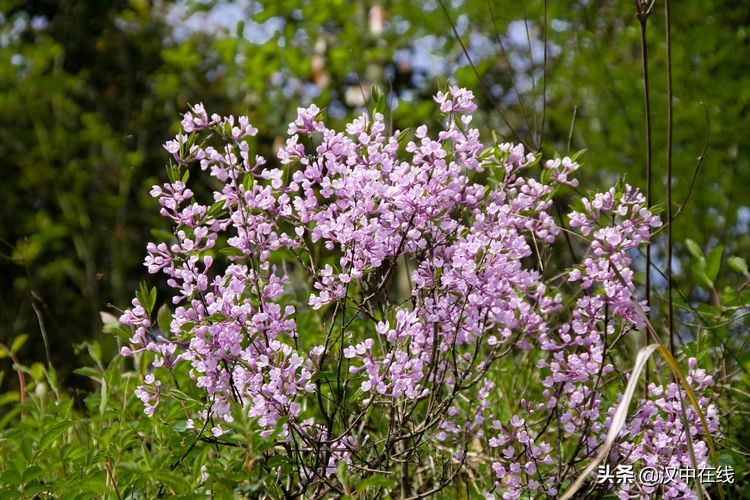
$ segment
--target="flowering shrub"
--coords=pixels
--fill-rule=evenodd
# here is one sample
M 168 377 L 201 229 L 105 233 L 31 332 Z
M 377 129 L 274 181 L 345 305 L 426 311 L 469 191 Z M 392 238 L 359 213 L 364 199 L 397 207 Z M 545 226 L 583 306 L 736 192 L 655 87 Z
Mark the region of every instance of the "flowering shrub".
M 153 360 L 137 395 L 153 416 L 178 370 L 187 370 L 204 402 L 201 411 L 186 410 L 187 428 L 199 440 L 231 446 L 243 420 L 267 442 L 260 457 L 269 485 L 285 495 L 346 494 L 354 488 L 375 492 L 397 491 L 404 497 L 433 494 L 462 478 L 490 497 L 517 498 L 524 494 L 554 496 L 562 492 L 602 446 L 627 375 L 616 368 L 616 361 L 629 347 L 629 338 L 645 329 L 644 304 L 638 300 L 631 260 L 660 224 L 638 190 L 626 184 L 579 200 L 569 216 L 571 236 L 586 255 L 570 269 L 553 270 L 548 258 L 565 229 L 550 213 L 556 191 L 577 187 L 576 160 L 566 157 L 546 161 L 514 144 L 484 146 L 470 120 L 476 106 L 471 92 L 454 87 L 434 97 L 446 119 L 441 131 L 388 132 L 382 114 L 362 115 L 341 132 L 327 128 L 316 105 L 300 110 L 273 164 L 251 152 L 256 129 L 244 118 L 210 116 L 200 104 L 185 115 L 178 137 L 164 145 L 174 160 L 168 168 L 170 182 L 152 189 L 164 216 L 174 223 L 173 240 L 149 244 L 145 264 L 151 274 L 163 273 L 175 311 L 160 329 L 152 322 L 153 296 L 144 289 L 120 320 L 135 330 L 123 355 Z M 705 394 L 699 398 L 710 428 L 705 430 L 692 407 L 681 416 L 684 391 L 675 384 L 651 383 L 609 454 L 608 464 L 666 468 L 707 462 L 707 451 L 700 435 L 718 430 L 717 413 Z M 593 477 L 589 489 L 632 499 L 650 495 L 657 488 L 636 484 L 597 484 Z M 203 186 L 188 187 L 190 168 L 196 165 L 213 177 L 210 201 Z M 691 486 L 678 477 L 660 491 L 665 498 L 690 497 Z M 701 394 L 712 381 L 691 359 L 688 382 Z

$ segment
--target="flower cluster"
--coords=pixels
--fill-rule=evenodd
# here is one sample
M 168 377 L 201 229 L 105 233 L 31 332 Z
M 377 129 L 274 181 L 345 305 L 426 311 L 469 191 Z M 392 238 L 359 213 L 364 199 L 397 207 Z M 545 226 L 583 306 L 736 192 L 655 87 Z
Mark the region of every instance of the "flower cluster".
M 709 466 L 708 449 L 705 442 L 698 440 L 692 444 L 695 461 L 688 453 L 681 452 L 689 449 L 688 434 L 683 426 L 682 407 L 687 398 L 685 391 L 678 384 L 673 382 L 665 386 L 652 383 L 648 386 L 648 398 L 640 401 L 632 418 L 621 432 L 620 442 L 611 455 L 613 463 L 621 463 L 652 467 L 661 472 L 692 467 L 696 465 L 698 469 Z M 686 483 L 683 478 L 678 476 L 674 478 L 663 477 L 660 483 L 664 484 L 663 498 L 691 498 L 695 495 L 691 489 L 692 485 Z M 696 390 L 706 390 L 714 379 L 702 369 L 698 369 L 696 358 L 689 358 L 688 363 L 689 370 L 685 380 Z M 633 484 L 623 484 L 619 495 L 622 499 L 647 497 L 656 493 L 658 485 Z M 706 409 L 705 415 L 709 433 L 716 433 L 719 429 L 719 422 L 717 410 L 704 395 L 698 401 L 700 406 Z M 686 419 L 690 426 L 689 435 L 694 436 L 705 433 L 695 409 L 689 405 L 685 410 Z M 611 410 L 604 425 L 608 425 L 613 412 Z M 641 439 L 635 440 L 630 436 L 637 436 Z
M 327 127 L 318 107 L 299 108 L 274 162 L 251 153 L 257 131 L 245 117 L 210 115 L 199 104 L 184 115 L 181 132 L 164 146 L 174 160 L 168 169 L 170 181 L 150 191 L 174 226 L 172 241 L 149 243 L 145 265 L 150 273 L 163 275 L 174 310 L 167 332 L 155 327 L 141 296 L 120 319 L 135 330 L 123 356 L 150 355 L 152 369 L 136 392 L 152 415 L 174 370 L 186 369 L 207 403 L 202 411 L 189 417 L 192 430 L 199 430 L 193 419 L 213 422 L 211 433 L 219 438 L 241 413 L 253 422 L 261 436 L 279 438 L 292 487 L 285 494 L 314 491 L 344 494 L 335 473 L 339 465 L 362 477 L 394 467 L 420 467 L 427 449 L 446 456 L 442 473 L 431 480 L 446 485 L 460 468 L 483 470 L 488 494 L 517 499 L 525 492 L 556 495 L 575 469 L 566 465 L 593 456 L 603 442 L 618 401 L 606 396 L 618 340 L 643 328 L 646 305 L 638 300 L 632 258 L 660 223 L 636 188 L 626 185 L 580 200 L 580 208 L 568 216 L 586 254 L 581 262 L 552 278 L 546 263 L 564 228 L 550 213 L 555 192 L 579 186 L 574 176 L 579 164 L 569 157 L 546 160 L 510 142 L 485 148 L 472 124 L 473 93 L 453 87 L 435 97 L 446 123 L 434 134 L 423 124 L 411 134 L 389 130 L 382 114 L 363 114 L 340 131 Z M 676 464 L 688 461 L 688 443 L 677 412 L 681 410 L 679 387 L 654 385 L 629 421 L 611 458 L 621 463 Z M 536 367 L 521 398 L 507 400 L 506 372 L 521 360 Z M 715 410 L 705 396 L 699 403 L 711 415 L 709 429 L 701 428 L 696 411 L 687 410 L 696 455 L 705 463 L 706 453 L 700 434 L 717 431 Z M 192 164 L 206 172 L 213 190 L 210 201 L 202 204 L 189 176 Z M 691 362 L 690 382 L 698 392 L 707 389 L 711 379 Z M 646 495 L 651 492 L 617 484 L 620 497 Z M 575 443 L 563 457 L 559 442 Z M 689 486 L 681 483 L 673 491 L 685 492 Z

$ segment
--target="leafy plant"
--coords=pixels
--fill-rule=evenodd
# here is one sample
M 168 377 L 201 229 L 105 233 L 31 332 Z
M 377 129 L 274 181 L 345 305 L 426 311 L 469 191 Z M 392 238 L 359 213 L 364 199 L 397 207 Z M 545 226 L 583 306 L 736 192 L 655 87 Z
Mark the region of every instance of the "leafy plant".
M 435 96 L 446 121 L 433 140 L 426 126 L 417 127 L 413 141 L 398 130 L 387 134 L 383 114 L 363 114 L 340 133 L 325 126 L 317 106 L 299 109 L 276 169 L 251 151 L 256 130 L 246 118 L 210 116 L 200 104 L 184 115 L 181 132 L 164 146 L 174 159 L 167 169 L 169 182 L 150 191 L 174 226 L 172 241 L 150 243 L 145 263 L 150 273 L 165 275 L 175 309 L 170 321 L 152 321 L 157 291 L 143 286 L 120 321 L 135 330 L 122 353 L 149 369 L 137 391 L 148 415 L 159 415 L 158 407 L 182 390 L 203 403 L 186 409 L 187 431 L 198 441 L 262 451 L 257 480 L 275 495 L 348 495 L 379 477 L 377 486 L 404 497 L 438 494 L 460 478 L 471 478 L 470 490 L 514 499 L 526 493 L 556 495 L 570 485 L 579 465 L 602 448 L 618 402 L 621 356 L 627 356 L 627 339 L 646 329 L 645 305 L 637 299 L 630 254 L 646 244 L 661 221 L 646 208 L 643 194 L 626 184 L 578 199 L 568 221 L 585 252 L 582 262 L 570 269 L 553 269 L 549 251 L 564 231 L 549 212 L 555 192 L 579 185 L 573 175 L 580 166 L 569 158 L 545 160 L 516 144 L 481 145 L 478 130 L 470 128 L 474 94 L 456 86 Z M 706 467 L 708 456 L 703 436 L 718 431 L 717 410 L 704 393 L 713 380 L 691 360 L 684 385 L 652 383 L 638 404 L 640 410 L 620 423 L 605 445 L 614 464 Z M 196 164 L 212 176 L 211 204 L 202 204 L 189 166 Z M 643 494 L 643 484 L 588 483 L 588 493 Z M 665 485 L 670 494 L 688 494 L 691 485 L 681 480 Z M 503 372 L 519 363 L 527 368 L 510 379 Z M 193 380 L 188 386 L 173 383 L 180 370 Z M 245 437 L 249 431 L 259 440 L 250 445 Z M 488 187 L 472 179 L 488 178 Z

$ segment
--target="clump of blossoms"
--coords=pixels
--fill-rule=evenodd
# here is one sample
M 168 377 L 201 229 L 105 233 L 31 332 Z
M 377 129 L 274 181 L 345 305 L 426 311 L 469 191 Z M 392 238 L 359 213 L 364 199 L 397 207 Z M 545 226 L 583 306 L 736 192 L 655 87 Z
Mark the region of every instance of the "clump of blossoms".
M 595 455 L 603 443 L 618 401 L 611 396 L 627 377 L 612 362 L 625 338 L 643 331 L 645 306 L 637 297 L 631 259 L 660 223 L 638 190 L 626 184 L 580 200 L 567 220 L 585 257 L 571 268 L 552 270 L 548 264 L 564 229 L 551 213 L 555 192 L 576 187 L 577 162 L 568 157 L 546 160 L 512 143 L 484 146 L 471 124 L 474 105 L 472 92 L 454 87 L 434 98 L 444 116 L 444 126 L 436 131 L 420 125 L 413 133 L 389 132 L 382 114 L 364 114 L 339 131 L 327 127 L 317 106 L 299 110 L 273 163 L 252 152 L 256 130 L 245 117 L 211 115 L 199 104 L 184 115 L 181 132 L 164 146 L 174 159 L 168 168 L 170 181 L 151 190 L 174 227 L 172 240 L 148 244 L 147 271 L 164 277 L 174 311 L 168 331 L 156 328 L 142 293 L 120 320 L 135 330 L 124 356 L 150 356 L 150 371 L 136 392 L 150 416 L 157 410 L 176 371 L 186 370 L 205 402 L 201 410 L 188 415 L 190 431 L 225 444 L 240 416 L 271 445 L 259 456 L 277 492 L 287 495 L 347 494 L 355 483 L 383 474 L 382 489 L 405 497 L 439 492 L 462 474 L 487 497 L 558 496 Z M 680 403 L 686 397 L 679 386 L 652 384 L 625 425 L 609 459 L 611 465 L 672 467 L 691 463 Z M 695 457 L 702 465 L 708 462 L 702 436 L 717 429 L 716 411 L 705 394 L 699 401 L 709 418 L 709 430 L 703 428 L 694 409 L 686 410 Z M 588 491 L 613 492 L 621 498 L 642 498 L 656 490 L 632 484 L 597 484 L 593 477 Z M 212 177 L 210 199 L 192 191 L 188 172 L 200 169 Z M 707 389 L 712 379 L 690 361 L 690 382 L 697 394 Z M 692 486 L 678 479 L 659 492 L 666 497 L 690 497 Z

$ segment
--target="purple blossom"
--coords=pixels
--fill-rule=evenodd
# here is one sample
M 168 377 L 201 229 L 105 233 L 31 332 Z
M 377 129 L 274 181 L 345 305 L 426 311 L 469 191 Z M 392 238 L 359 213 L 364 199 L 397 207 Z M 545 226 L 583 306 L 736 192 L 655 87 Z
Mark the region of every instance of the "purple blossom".
M 454 87 L 434 98 L 448 120 L 435 134 L 421 125 L 408 141 L 397 131 L 388 134 L 384 116 L 362 114 L 338 132 L 324 125 L 319 107 L 299 108 L 275 167 L 251 152 L 246 139 L 258 133 L 246 117 L 209 116 L 200 103 L 183 116 L 181 132 L 164 147 L 184 170 L 195 164 L 219 187 L 204 201 L 180 178 L 151 189 L 163 215 L 174 225 L 172 240 L 149 243 L 144 264 L 150 273 L 165 278 L 174 312 L 168 332 L 157 330 L 138 298 L 119 320 L 134 329 L 123 356 L 150 356 L 150 371 L 135 393 L 151 416 L 163 398 L 173 370 L 184 367 L 209 404 L 189 417 L 193 433 L 212 420 L 211 434 L 221 437 L 242 411 L 263 438 L 277 437 L 287 446 L 298 446 L 296 480 L 301 488 L 331 480 L 342 462 L 353 473 L 366 465 L 365 457 L 382 454 L 381 440 L 403 436 L 371 436 L 367 413 L 415 418 L 399 431 L 445 448 L 447 463 L 463 463 L 481 454 L 488 474 L 488 496 L 555 495 L 568 478 L 560 477 L 558 440 L 575 441 L 580 454 L 591 457 L 603 442 L 617 403 L 602 386 L 614 368 L 611 351 L 614 340 L 644 327 L 631 258 L 660 224 L 637 189 L 628 185 L 581 199 L 581 210 L 568 214 L 570 224 L 587 243 L 583 261 L 553 279 L 539 262 L 540 248 L 557 243 L 562 230 L 550 212 L 556 187 L 577 185 L 578 164 L 569 157 L 548 159 L 538 180 L 531 169 L 541 160 L 522 146 L 508 143 L 484 147 L 469 119 L 476 107 L 471 91 Z M 679 416 L 681 387 L 652 385 L 629 420 L 612 455 L 612 463 L 666 467 L 689 465 L 685 430 Z M 515 359 L 525 359 L 539 371 L 528 392 L 509 404 L 494 376 L 500 370 L 512 370 Z M 692 408 L 686 410 L 697 458 L 705 464 L 708 456 L 701 435 L 718 430 L 717 410 L 703 394 L 698 401 L 710 419 L 704 430 Z M 398 262 L 406 262 L 408 289 L 400 303 L 390 301 L 389 291 Z M 688 381 L 699 395 L 708 390 L 713 378 L 690 359 Z M 651 492 L 622 483 L 615 493 L 624 498 L 641 497 Z M 678 482 L 666 489 L 665 498 L 689 494 L 688 486 Z M 347 416 L 332 398 L 345 394 L 355 409 Z M 487 171 L 498 181 L 490 186 L 475 182 L 476 174 Z M 319 323 L 298 330 L 300 314 L 318 318 Z M 572 286 L 574 299 L 564 304 L 563 295 Z

